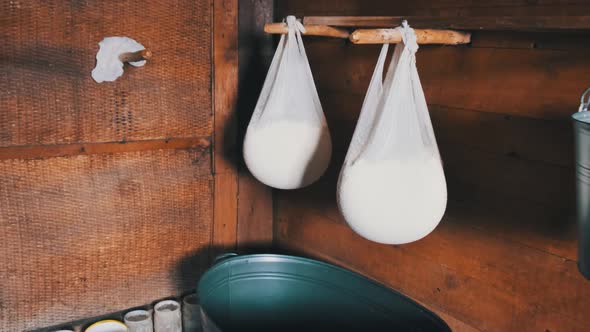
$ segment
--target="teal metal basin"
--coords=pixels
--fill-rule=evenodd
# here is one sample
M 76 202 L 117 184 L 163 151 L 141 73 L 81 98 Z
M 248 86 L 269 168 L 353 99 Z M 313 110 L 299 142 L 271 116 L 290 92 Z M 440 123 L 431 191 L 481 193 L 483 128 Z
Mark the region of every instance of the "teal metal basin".
M 405 296 L 359 274 L 326 263 L 299 257 L 280 255 L 265 254 L 237 256 L 221 260 L 204 274 L 198 284 L 198 291 L 202 308 L 223 332 L 236 331 L 374 331 L 439 332 L 451 331 L 445 322 L 432 312 Z

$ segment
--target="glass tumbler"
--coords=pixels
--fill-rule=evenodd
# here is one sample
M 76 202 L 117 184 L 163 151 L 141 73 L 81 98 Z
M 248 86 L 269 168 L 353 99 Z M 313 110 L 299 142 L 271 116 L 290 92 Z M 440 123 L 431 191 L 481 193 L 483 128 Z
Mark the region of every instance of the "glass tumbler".
M 153 323 L 151 313 L 145 310 L 134 310 L 126 313 L 124 317 L 124 321 L 128 328 L 128 332 L 153 332 Z
M 198 294 L 194 293 L 184 297 L 182 310 L 183 330 L 185 332 L 202 332 L 202 327 Z

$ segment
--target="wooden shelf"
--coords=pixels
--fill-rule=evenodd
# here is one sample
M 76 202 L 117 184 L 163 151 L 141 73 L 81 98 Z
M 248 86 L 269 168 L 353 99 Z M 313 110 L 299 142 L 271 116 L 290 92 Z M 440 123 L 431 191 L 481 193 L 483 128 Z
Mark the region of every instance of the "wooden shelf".
M 339 27 L 374 27 L 383 28 L 400 26 L 403 20 L 407 20 L 411 26 L 417 28 L 440 29 L 475 30 L 532 31 L 575 31 L 590 30 L 590 16 L 546 16 L 516 17 L 454 17 L 400 16 L 305 16 L 303 24 L 324 25 Z

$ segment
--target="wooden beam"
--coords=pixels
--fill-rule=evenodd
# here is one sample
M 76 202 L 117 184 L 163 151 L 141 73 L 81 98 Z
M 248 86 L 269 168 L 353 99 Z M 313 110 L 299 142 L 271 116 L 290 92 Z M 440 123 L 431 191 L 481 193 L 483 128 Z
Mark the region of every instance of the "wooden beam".
M 303 21 L 305 25 L 326 25 L 338 27 L 375 27 L 382 28 L 400 26 L 403 20 L 407 20 L 410 26 L 417 28 L 442 29 L 475 30 L 495 30 L 518 31 L 547 31 L 578 30 L 586 30 L 590 29 L 590 16 L 536 16 L 500 17 L 490 16 L 446 17 L 422 16 L 306 16 Z
M 177 138 L 123 142 L 85 143 L 50 145 L 35 145 L 4 147 L 0 148 L 0 160 L 13 159 L 43 159 L 47 158 L 80 155 L 89 155 L 105 153 L 115 153 L 145 151 L 150 150 L 173 149 L 200 148 L 207 148 L 211 145 L 209 137 L 203 137 L 201 138 Z
M 415 29 L 416 36 L 418 44 L 444 44 L 449 45 L 466 44 L 470 42 L 471 33 L 448 30 Z M 352 43 L 357 44 L 373 44 L 394 43 L 398 43 L 402 42 L 402 35 L 400 30 L 394 29 L 358 29 L 351 34 L 349 38 Z
M 214 150 L 213 171 L 215 184 L 214 189 L 213 247 L 210 252 L 213 257 L 222 253 L 235 251 L 237 240 L 237 201 L 238 197 L 237 148 L 237 119 L 236 115 L 238 72 L 238 0 L 220 0 L 214 1 L 213 26 L 213 90 L 214 100 L 213 104 L 214 122 Z
M 340 38 L 348 38 L 350 34 L 347 30 L 324 25 L 304 25 L 306 31 L 302 35 L 315 36 L 320 36 Z M 286 23 L 269 23 L 264 25 L 264 32 L 272 34 L 284 34 L 288 33 L 288 28 Z

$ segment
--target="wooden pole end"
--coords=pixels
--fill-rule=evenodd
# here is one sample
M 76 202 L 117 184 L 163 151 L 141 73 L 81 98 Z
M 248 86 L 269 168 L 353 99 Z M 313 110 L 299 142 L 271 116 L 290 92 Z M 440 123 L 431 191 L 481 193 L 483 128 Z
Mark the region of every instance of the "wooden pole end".
M 119 59 L 123 62 L 135 62 L 147 60 L 151 59 L 152 55 L 152 52 L 146 49 L 140 51 L 124 53 L 119 56 Z
M 152 58 L 152 52 L 146 49 L 145 49 L 141 51 L 141 54 L 144 60 L 148 60 Z

